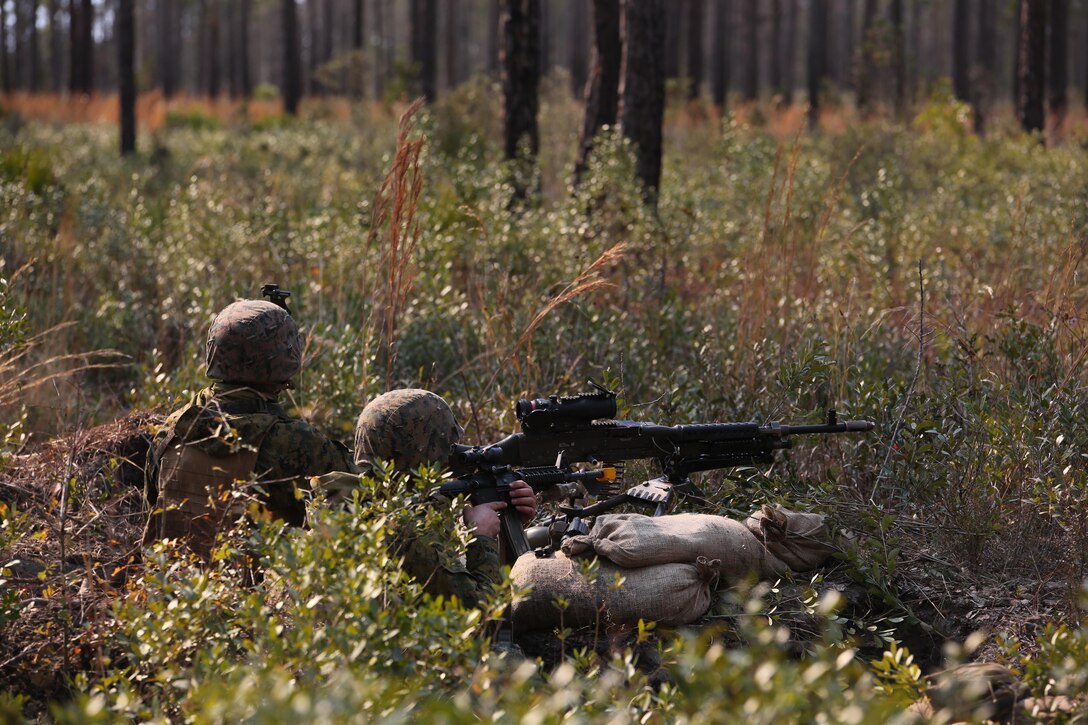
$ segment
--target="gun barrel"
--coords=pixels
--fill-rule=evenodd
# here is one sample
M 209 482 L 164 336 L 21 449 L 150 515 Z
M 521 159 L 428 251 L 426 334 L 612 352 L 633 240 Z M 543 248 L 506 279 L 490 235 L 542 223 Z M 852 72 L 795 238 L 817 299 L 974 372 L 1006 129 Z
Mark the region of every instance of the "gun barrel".
M 785 425 L 773 424 L 764 427 L 770 432 L 776 431 L 782 435 L 824 434 L 854 432 L 866 432 L 875 428 L 875 422 L 863 420 L 850 420 L 832 424 L 806 425 Z

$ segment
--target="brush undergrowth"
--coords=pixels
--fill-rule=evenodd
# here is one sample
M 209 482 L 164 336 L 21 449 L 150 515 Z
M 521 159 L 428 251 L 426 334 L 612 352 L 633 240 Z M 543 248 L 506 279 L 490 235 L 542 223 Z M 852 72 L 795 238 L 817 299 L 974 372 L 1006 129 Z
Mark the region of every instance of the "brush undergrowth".
M 884 593 L 903 565 L 905 532 L 927 526 L 927 554 L 998 578 L 1025 574 L 1038 582 L 1061 582 L 1072 601 L 1088 573 L 1088 429 L 1085 425 L 1085 190 L 1088 163 L 1078 142 L 1046 150 L 1033 138 L 997 132 L 982 140 L 963 130 L 956 105 L 934 102 L 909 126 L 880 121 L 785 140 L 731 118 L 672 112 L 658 213 L 645 209 L 625 143 L 603 137 L 581 187 L 569 189 L 573 136 L 542 134 L 540 193 L 518 206 L 496 143 L 494 93 L 477 81 L 417 115 L 397 148 L 397 116 L 380 109 L 342 121 L 171 123 L 141 141 L 142 154 L 116 160 L 113 127 L 7 123 L 0 131 L 0 277 L 4 277 L 0 359 L 24 336 L 51 329 L 27 354 L 27 364 L 109 347 L 131 357 L 131 365 L 82 371 L 81 381 L 103 421 L 128 408 L 169 409 L 201 386 L 202 337 L 215 310 L 273 280 L 293 292 L 292 307 L 307 336 L 306 365 L 291 402 L 299 413 L 345 440 L 365 400 L 393 386 L 424 385 L 449 398 L 474 442 L 513 430 L 512 402 L 520 396 L 579 392 L 590 377 L 619 388 L 629 417 L 671 423 L 746 419 L 816 422 L 827 408 L 878 422 L 875 434 L 807 445 L 770 469 L 708 477 L 713 507 L 728 514 L 767 500 L 820 509 L 860 536 L 854 567 L 868 588 Z M 280 596 L 234 587 L 227 569 L 195 578 L 163 558 L 114 612 L 118 648 L 65 717 L 185 717 L 201 721 L 274 720 L 288 708 L 303 718 L 528 717 L 541 719 L 753 718 L 758 710 L 791 720 L 877 721 L 916 684 L 902 653 L 874 675 L 830 643 L 802 662 L 786 657 L 779 628 L 754 626 L 748 651 L 727 650 L 691 635 L 668 643 L 672 683 L 650 688 L 629 661 L 588 664 L 577 657 L 551 674 L 499 665 L 480 651 L 475 614 L 424 600 L 379 556 L 376 524 L 330 512 L 310 533 L 261 540 Z M 1084 631 L 1070 620 L 1018 660 L 1040 691 L 1079 682 L 1088 667 Z M 0 410 L 0 443 L 14 451 L 13 431 L 51 433 L 73 399 L 40 384 Z M 576 108 L 557 95 L 542 106 L 544 129 L 577 128 Z M 149 639 L 150 617 L 169 618 L 171 634 Z

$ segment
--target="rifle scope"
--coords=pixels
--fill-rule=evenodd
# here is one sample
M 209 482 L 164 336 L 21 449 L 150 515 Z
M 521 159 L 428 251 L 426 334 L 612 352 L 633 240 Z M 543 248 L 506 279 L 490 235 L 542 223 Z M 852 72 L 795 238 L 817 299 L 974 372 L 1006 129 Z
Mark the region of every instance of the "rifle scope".
M 520 399 L 515 406 L 515 413 L 525 430 L 540 430 L 599 420 L 609 420 L 615 418 L 617 412 L 616 395 L 610 392 L 603 391 L 572 396 L 526 399 Z

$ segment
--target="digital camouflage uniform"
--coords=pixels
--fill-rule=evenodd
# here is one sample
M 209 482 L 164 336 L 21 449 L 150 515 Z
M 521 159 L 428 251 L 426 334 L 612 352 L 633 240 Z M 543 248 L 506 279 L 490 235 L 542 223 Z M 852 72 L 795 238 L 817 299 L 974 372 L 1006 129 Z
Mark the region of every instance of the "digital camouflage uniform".
M 145 543 L 161 538 L 182 538 L 194 552 L 207 557 L 217 532 L 233 523 L 246 509 L 246 499 L 230 495 L 240 489 L 253 494 L 270 516 L 298 527 L 304 524 L 305 508 L 301 492 L 308 489 L 308 477 L 335 471 L 357 471 L 347 448 L 325 437 L 308 424 L 287 415 L 272 392 L 287 385 L 301 367 L 301 340 L 294 322 L 284 309 L 265 301 L 245 300 L 226 307 L 211 325 L 207 348 L 207 371 L 214 382 L 168 418 L 162 432 L 155 438 L 146 473 L 148 499 L 153 508 L 144 537 Z
M 399 471 L 411 471 L 424 463 L 442 467 L 447 461 L 450 448 L 464 431 L 457 425 L 449 406 L 438 396 L 423 389 L 394 390 L 377 397 L 363 410 L 357 422 L 355 433 L 355 454 L 357 463 L 365 468 L 374 459 L 391 460 Z M 402 567 L 433 595 L 455 596 L 467 606 L 478 606 L 486 590 L 501 578 L 501 564 L 498 544 L 496 538 L 478 535 L 468 544 L 463 563 L 450 548 L 456 537 L 452 531 L 424 526 L 425 510 L 419 509 L 415 514 L 393 521 L 388 539 L 391 555 L 402 559 Z

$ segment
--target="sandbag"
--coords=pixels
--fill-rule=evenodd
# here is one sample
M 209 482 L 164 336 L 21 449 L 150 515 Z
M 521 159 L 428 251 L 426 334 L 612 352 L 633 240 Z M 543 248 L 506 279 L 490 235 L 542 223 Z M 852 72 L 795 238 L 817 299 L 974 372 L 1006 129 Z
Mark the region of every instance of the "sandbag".
M 763 576 L 777 576 L 787 571 L 788 567 L 766 549 L 744 523 L 720 516 L 688 513 L 655 517 L 634 513 L 599 515 L 589 534 L 571 537 L 563 542 L 562 551 L 570 556 L 593 552 L 622 567 L 632 568 L 669 563 L 693 563 L 700 557 L 719 560 L 721 573 L 728 577 L 743 577 L 753 573 Z
M 744 523 L 747 527 L 775 558 L 784 562 L 792 571 L 804 571 L 816 568 L 826 562 L 836 548 L 830 543 L 823 515 L 814 513 L 794 512 L 779 506 L 763 505 L 761 510 L 751 515 Z
M 527 595 L 515 599 L 511 609 L 514 629 L 533 630 L 566 627 L 636 625 L 640 619 L 657 622 L 665 626 L 678 626 L 690 623 L 705 613 L 710 604 L 712 586 L 716 585 L 719 574 L 718 562 L 703 558 L 691 563 L 671 563 L 626 570 L 600 559 L 595 579 L 589 580 L 581 574 L 579 559 L 572 559 L 561 553 L 549 558 L 538 558 L 531 553 L 520 556 L 511 570 L 511 580 L 520 587 L 531 586 Z M 555 605 L 560 596 L 569 603 L 563 611 Z M 615 587 L 617 572 L 624 578 L 623 586 Z

